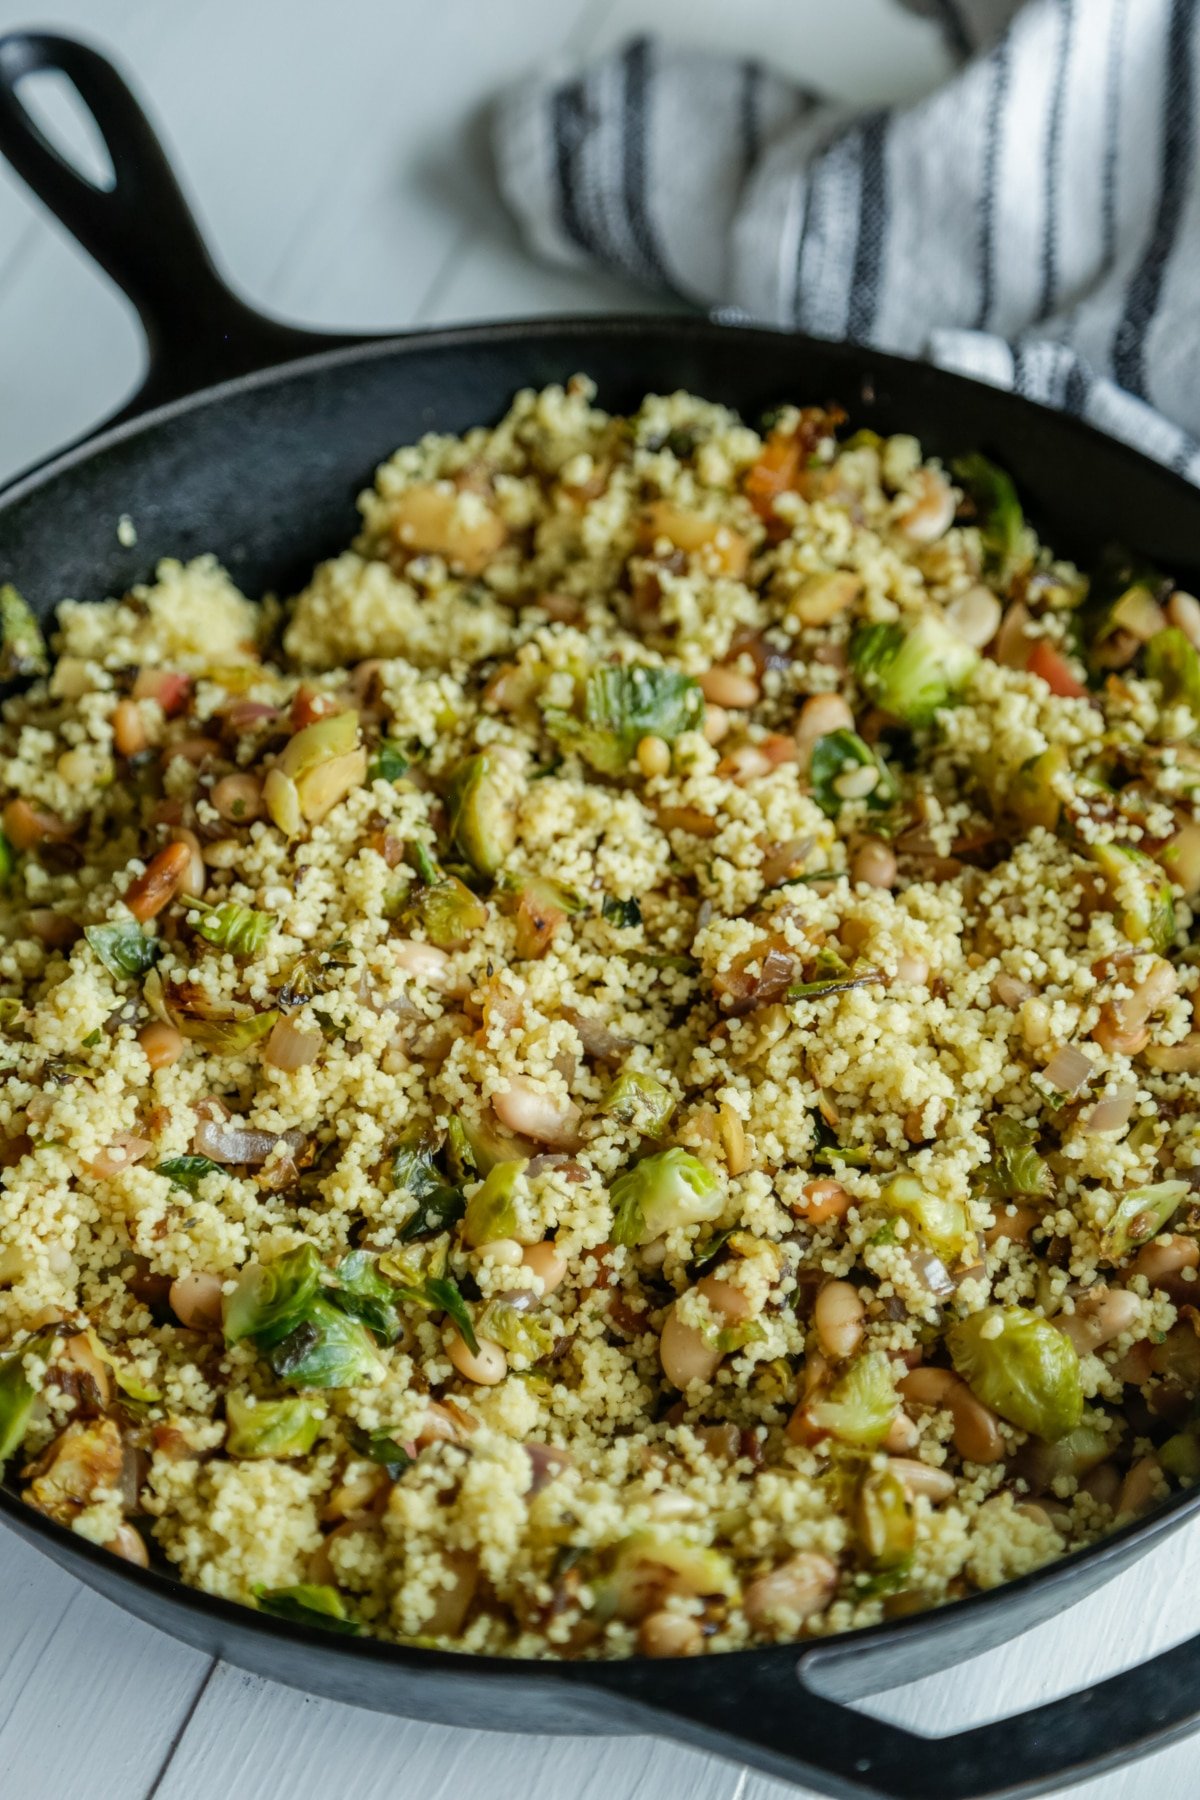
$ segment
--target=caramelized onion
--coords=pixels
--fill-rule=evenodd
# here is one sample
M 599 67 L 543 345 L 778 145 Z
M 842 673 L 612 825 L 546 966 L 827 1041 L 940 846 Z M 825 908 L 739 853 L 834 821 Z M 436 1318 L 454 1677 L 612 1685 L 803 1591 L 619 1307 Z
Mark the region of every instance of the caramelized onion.
M 1089 1058 L 1074 1045 L 1067 1044 L 1059 1047 L 1050 1059 L 1043 1072 L 1047 1082 L 1061 1093 L 1071 1096 L 1078 1092 L 1094 1073 L 1094 1067 Z
M 202 1119 L 196 1125 L 193 1141 L 194 1151 L 220 1164 L 256 1166 L 266 1162 L 280 1144 L 285 1145 L 289 1152 L 296 1152 L 304 1142 L 304 1134 L 294 1129 L 278 1134 L 257 1129 L 239 1128 L 222 1128 L 210 1120 Z

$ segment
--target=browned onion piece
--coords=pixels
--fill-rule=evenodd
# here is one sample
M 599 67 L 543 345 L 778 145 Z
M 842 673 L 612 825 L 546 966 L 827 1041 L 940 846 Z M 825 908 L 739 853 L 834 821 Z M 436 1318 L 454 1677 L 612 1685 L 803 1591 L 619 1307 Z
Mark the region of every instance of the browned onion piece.
M 562 1015 L 573 1027 L 579 1037 L 585 1053 L 602 1061 L 620 1060 L 632 1046 L 632 1041 L 613 1032 L 596 1019 L 570 1008 L 563 1008 Z
M 565 1469 L 572 1466 L 572 1459 L 566 1451 L 556 1447 L 536 1442 L 527 1442 L 524 1447 L 529 1458 L 532 1470 L 532 1480 L 528 1492 L 531 1497 L 538 1493 Z
M 1057 1049 L 1043 1071 L 1046 1081 L 1057 1090 L 1069 1096 L 1074 1095 L 1094 1073 L 1094 1066 L 1088 1057 L 1074 1045 L 1066 1044 Z
M 930 1294 L 941 1298 L 954 1292 L 957 1283 L 940 1257 L 931 1251 L 919 1248 L 908 1250 L 908 1259 L 917 1278 Z
M 265 1163 L 280 1144 L 285 1145 L 289 1152 L 296 1152 L 304 1142 L 304 1134 L 294 1129 L 280 1134 L 249 1128 L 221 1128 L 210 1120 L 203 1119 L 197 1122 L 193 1139 L 193 1150 L 220 1164 L 255 1166 Z
M 276 1022 L 268 1038 L 264 1051 L 264 1060 L 272 1066 L 284 1072 L 292 1072 L 315 1061 L 321 1051 L 323 1040 L 320 1031 L 302 1030 L 288 1018 L 281 1016 Z
M 1113 1093 L 1101 1099 L 1080 1121 L 1084 1130 L 1094 1133 L 1112 1133 L 1122 1129 L 1131 1115 L 1138 1091 L 1134 1085 L 1128 1084 L 1117 1088 Z

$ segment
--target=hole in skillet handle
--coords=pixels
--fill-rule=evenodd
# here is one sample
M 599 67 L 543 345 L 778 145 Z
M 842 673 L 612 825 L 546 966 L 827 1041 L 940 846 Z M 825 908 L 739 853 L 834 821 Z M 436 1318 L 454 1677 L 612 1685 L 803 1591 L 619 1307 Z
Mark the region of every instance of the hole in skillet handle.
M 55 34 L 19 31 L 0 37 L 0 152 L 132 302 L 146 331 L 150 362 L 142 387 L 110 424 L 212 384 L 323 350 L 371 340 L 362 336 L 315 333 L 284 324 L 255 312 L 231 291 L 216 269 L 160 141 L 125 79 L 100 52 L 81 42 Z M 111 181 L 101 186 L 82 173 L 64 143 L 61 151 L 19 91 L 31 76 L 55 74 L 70 83 L 94 125 L 111 167 Z
M 591 1683 L 617 1690 L 645 1721 L 645 1729 L 665 1734 L 693 1748 L 750 1764 L 765 1773 L 844 1800 L 1000 1800 L 1043 1793 L 1167 1746 L 1200 1723 L 1200 1640 L 1198 1636 L 1098 1684 L 1019 1714 L 946 1736 L 929 1737 L 906 1730 L 829 1698 L 817 1685 L 835 1681 L 834 1664 L 854 1650 L 820 1646 L 793 1660 L 776 1649 L 696 1660 L 612 1664 L 587 1671 Z M 626 1713 L 625 1729 L 638 1729 Z

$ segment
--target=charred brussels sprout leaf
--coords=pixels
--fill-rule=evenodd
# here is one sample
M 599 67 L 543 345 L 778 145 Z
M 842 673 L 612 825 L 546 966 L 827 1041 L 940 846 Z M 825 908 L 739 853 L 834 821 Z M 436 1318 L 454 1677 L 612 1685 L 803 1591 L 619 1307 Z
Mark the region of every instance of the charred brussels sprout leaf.
M 206 1176 L 219 1170 L 221 1166 L 207 1156 L 196 1154 L 187 1154 L 166 1159 L 156 1166 L 156 1173 L 166 1176 L 174 1185 L 194 1195 L 198 1192 L 199 1186 Z
M 12 844 L 2 830 L 0 830 L 0 892 L 8 888 L 16 871 L 17 865 L 17 854 Z
M 426 885 L 422 876 L 402 893 L 395 907 L 397 921 L 405 931 L 419 926 L 433 944 L 442 949 L 451 950 L 462 946 L 488 922 L 487 905 L 456 876 L 435 872 L 431 881 Z
M 44 1359 L 49 1357 L 53 1349 L 54 1331 L 48 1330 L 30 1338 L 0 1359 L 0 1474 L 5 1463 L 20 1448 L 29 1425 L 38 1391 L 29 1380 L 25 1365 L 31 1354 Z
M 270 914 L 252 909 L 232 901 L 210 906 L 193 898 L 188 898 L 188 912 L 198 914 L 194 927 L 198 935 L 214 946 L 239 957 L 253 957 L 261 950 L 273 928 L 274 920 Z
M 343 1257 L 334 1272 L 334 1288 L 326 1290 L 324 1296 L 342 1310 L 366 1324 L 378 1339 L 386 1344 L 393 1344 L 400 1334 L 400 1323 L 396 1305 L 396 1289 L 378 1272 L 377 1259 L 365 1250 L 355 1250 Z
M 1090 846 L 1090 857 L 1099 870 L 1109 891 L 1118 925 L 1132 944 L 1144 944 L 1160 952 L 1166 951 L 1175 940 L 1176 922 L 1171 886 L 1158 866 L 1143 852 L 1130 845 L 1110 843 Z
M 599 1110 L 647 1136 L 658 1137 L 664 1132 L 675 1106 L 674 1098 L 668 1089 L 653 1077 L 637 1071 L 625 1070 L 615 1079 L 600 1103 Z
M 1145 675 L 1160 685 L 1164 705 L 1185 704 L 1195 720 L 1200 724 L 1200 655 L 1182 630 L 1172 627 L 1158 632 L 1149 640 L 1145 650 Z
M 636 898 L 622 899 L 611 896 L 605 896 L 602 903 L 602 917 L 608 923 L 619 929 L 634 928 L 642 923 L 642 914 L 640 904 Z
M 938 710 L 956 698 L 967 684 L 979 660 L 978 653 L 932 613 L 926 613 L 913 625 L 879 624 L 859 627 L 850 644 L 850 664 L 869 700 L 912 727 L 930 723 Z
M 916 1537 L 915 1511 L 903 1481 L 892 1470 L 884 1469 L 865 1474 L 859 1489 L 856 1506 L 858 1533 L 863 1553 L 870 1566 L 880 1572 L 901 1569 L 908 1565 L 915 1547 Z
M 440 1174 L 434 1165 L 434 1148 L 418 1137 L 401 1143 L 393 1153 L 392 1180 L 394 1188 L 405 1191 L 417 1202 L 417 1209 L 400 1232 L 399 1241 L 404 1244 L 415 1238 L 447 1230 L 463 1216 L 465 1204 L 462 1194 Z
M 1083 1402 L 1079 1358 L 1069 1338 L 1048 1320 L 1017 1307 L 991 1306 L 954 1324 L 947 1336 L 953 1365 L 977 1397 L 1007 1421 L 1039 1438 L 1054 1441 L 1074 1430 L 1081 1421 Z
M 899 1406 L 892 1365 L 883 1351 L 870 1351 L 855 1359 L 837 1381 L 828 1396 L 809 1407 L 807 1417 L 818 1431 L 826 1432 L 845 1443 L 867 1449 L 876 1447 L 886 1435 Z
M 470 1313 L 457 1283 L 450 1276 L 428 1276 L 420 1286 L 405 1287 L 398 1290 L 398 1297 L 429 1312 L 441 1312 L 449 1317 L 472 1354 L 478 1354 L 478 1343 Z
M 250 1006 L 235 1002 L 215 1001 L 196 983 L 189 981 L 163 981 L 158 969 L 152 969 L 146 977 L 143 990 L 148 1003 L 157 1016 L 176 1027 L 183 1036 L 215 1054 L 233 1055 L 241 1053 L 270 1032 L 279 1015 L 275 1009 L 257 1014 Z
M 593 670 L 586 679 L 581 719 L 556 707 L 544 709 L 545 726 L 564 749 L 573 749 L 600 773 L 615 775 L 624 773 L 642 737 L 652 734 L 671 744 L 684 732 L 701 728 L 706 705 L 698 682 L 680 672 L 650 666 L 634 665 L 622 668 L 605 667 Z
M 1037 1129 L 1023 1125 L 1008 1116 L 1000 1115 L 991 1121 L 991 1132 L 994 1148 L 994 1159 L 988 1170 L 986 1184 L 987 1192 L 1006 1199 L 1047 1197 L 1053 1192 L 1053 1177 L 1049 1165 L 1036 1151 Z
M 45 675 L 50 667 L 45 638 L 31 609 L 11 582 L 0 585 L 0 682 Z
M 898 791 L 896 783 L 881 757 L 853 731 L 840 729 L 817 740 L 812 751 L 810 773 L 815 798 L 827 817 L 836 818 L 847 801 L 864 800 L 872 809 L 885 808 L 894 802 Z
M 1054 745 L 1020 765 L 1011 782 L 1008 795 L 1008 804 L 1018 821 L 1028 829 L 1038 825 L 1053 832 L 1059 824 L 1064 799 L 1069 792 L 1070 765 L 1067 751 L 1063 745 Z
M 261 1348 L 268 1348 L 284 1339 L 301 1324 L 318 1291 L 320 1264 L 314 1245 L 306 1243 L 269 1264 L 248 1264 L 242 1271 L 233 1294 L 226 1295 L 223 1305 L 225 1342 L 232 1345 L 250 1337 Z
M 378 1428 L 368 1431 L 354 1424 L 348 1424 L 345 1429 L 349 1442 L 358 1455 L 383 1467 L 391 1480 L 396 1480 L 413 1462 L 414 1458 L 404 1446 L 385 1428 Z
M 502 1346 L 506 1351 L 521 1356 L 530 1362 L 538 1361 L 553 1349 L 557 1336 L 552 1319 L 533 1316 L 498 1298 L 493 1298 L 485 1305 L 478 1322 L 478 1334 Z
M 716 1178 L 699 1159 L 686 1150 L 677 1147 L 646 1157 L 611 1184 L 610 1197 L 613 1208 L 612 1242 L 628 1246 L 645 1245 L 674 1227 L 714 1220 L 722 1210 L 722 1194 Z
M 307 1454 L 315 1443 L 324 1414 L 320 1408 L 299 1397 L 276 1400 L 260 1400 L 232 1391 L 226 1398 L 227 1454 L 239 1459 L 285 1458 Z
M 890 1180 L 882 1191 L 880 1202 L 882 1209 L 891 1216 L 906 1218 L 922 1240 L 951 1270 L 963 1262 L 978 1260 L 978 1246 L 965 1200 L 931 1193 L 913 1176 L 897 1175 Z
M 494 756 L 482 751 L 466 759 L 455 772 L 446 798 L 451 839 L 462 856 L 478 874 L 489 877 L 495 874 L 514 845 L 515 823 L 504 774 Z
M 1014 485 L 1007 473 L 981 454 L 973 453 L 956 460 L 952 465 L 953 476 L 972 502 L 983 548 L 985 573 L 999 585 L 1004 587 L 1023 560 L 1024 516 Z
M 139 978 L 147 974 L 162 953 L 163 946 L 158 940 L 147 937 L 133 920 L 86 927 L 83 935 L 105 968 L 118 980 Z
M 373 1384 L 382 1378 L 384 1370 L 366 1327 L 325 1296 L 311 1298 L 301 1321 L 287 1336 L 271 1345 L 268 1358 L 278 1378 L 297 1388 L 339 1388 Z
M 1100 1253 L 1103 1261 L 1110 1263 L 1119 1262 L 1133 1250 L 1148 1242 L 1164 1229 L 1190 1191 L 1189 1183 L 1180 1179 L 1132 1189 L 1121 1198 L 1102 1236 Z
M 401 745 L 391 740 L 383 740 L 377 746 L 368 764 L 367 773 L 368 784 L 380 779 L 391 784 L 405 776 L 410 766 L 409 759 Z
M 340 1594 L 332 1586 L 305 1584 L 270 1590 L 258 1584 L 253 1590 L 259 1610 L 291 1623 L 314 1626 L 343 1635 L 358 1635 L 360 1625 L 348 1616 Z
M 463 1237 L 470 1246 L 475 1247 L 513 1236 L 518 1223 L 515 1202 L 518 1183 L 527 1165 L 523 1157 L 495 1164 L 466 1204 L 463 1225 Z

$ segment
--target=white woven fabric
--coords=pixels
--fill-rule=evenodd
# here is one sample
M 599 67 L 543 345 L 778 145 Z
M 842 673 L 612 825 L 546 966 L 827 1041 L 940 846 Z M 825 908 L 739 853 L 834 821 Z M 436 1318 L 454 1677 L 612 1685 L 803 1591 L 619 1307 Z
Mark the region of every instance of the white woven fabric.
M 727 314 L 923 357 L 1077 413 L 1200 482 L 1200 183 L 1197 179 L 1198 0 L 909 0 L 939 20 L 960 66 L 944 86 L 913 106 L 865 113 L 845 108 L 762 67 L 640 39 L 581 72 L 553 71 L 508 93 L 496 109 L 494 142 L 501 187 L 532 248 L 552 261 L 599 264 Z

